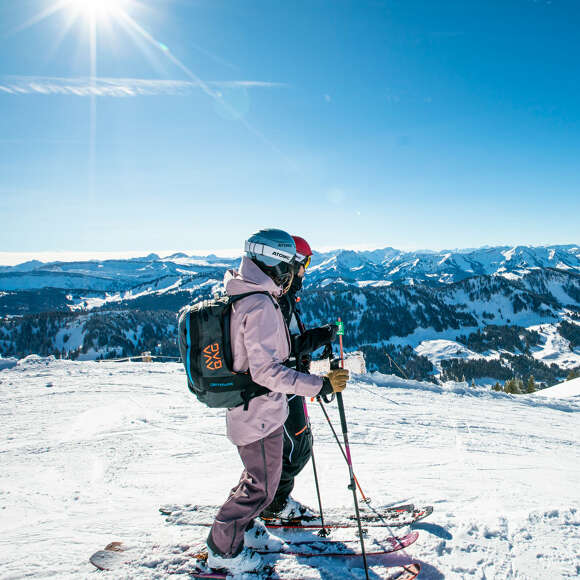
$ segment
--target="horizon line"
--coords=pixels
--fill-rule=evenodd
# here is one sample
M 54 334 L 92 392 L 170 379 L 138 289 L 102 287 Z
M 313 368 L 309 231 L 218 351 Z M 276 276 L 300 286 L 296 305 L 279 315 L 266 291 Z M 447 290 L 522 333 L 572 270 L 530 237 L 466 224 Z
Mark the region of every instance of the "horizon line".
M 55 262 L 79 262 L 116 260 L 125 260 L 139 258 L 144 258 L 151 254 L 155 254 L 161 259 L 166 259 L 175 254 L 182 253 L 190 257 L 204 258 L 211 255 L 221 258 L 238 259 L 243 253 L 243 249 L 235 249 L 229 248 L 225 249 L 164 250 L 156 250 L 78 251 L 60 250 L 56 251 L 20 252 L 0 251 L 0 267 L 13 267 L 32 261 L 38 261 L 44 264 Z M 388 245 L 368 244 L 358 244 L 347 246 L 324 246 L 313 250 L 317 253 L 323 254 L 335 251 L 352 251 L 359 252 L 383 250 L 388 248 L 405 253 L 466 253 L 479 250 L 498 248 L 510 248 L 514 249 L 518 247 L 537 248 L 552 248 L 556 247 L 575 248 L 580 248 L 580 244 L 569 243 L 567 244 L 508 244 L 486 245 L 475 247 L 430 249 L 431 248 L 396 248 Z

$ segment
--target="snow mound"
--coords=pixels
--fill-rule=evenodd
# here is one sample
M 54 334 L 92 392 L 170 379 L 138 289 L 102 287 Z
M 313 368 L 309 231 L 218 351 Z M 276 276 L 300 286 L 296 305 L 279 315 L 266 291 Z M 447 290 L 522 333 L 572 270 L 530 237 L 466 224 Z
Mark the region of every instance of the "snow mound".
M 579 377 L 542 390 L 535 393 L 536 396 L 555 398 L 573 398 L 580 397 L 580 377 Z
M 378 387 L 392 389 L 400 389 L 410 391 L 421 391 L 435 393 L 443 395 L 448 394 L 464 397 L 484 399 L 491 401 L 497 400 L 512 401 L 515 406 L 541 407 L 566 412 L 580 412 L 580 400 L 571 397 L 567 400 L 562 400 L 558 398 L 542 400 L 536 396 L 545 393 L 548 389 L 529 395 L 524 394 L 514 395 L 494 391 L 486 386 L 471 385 L 470 383 L 450 381 L 440 384 L 436 384 L 426 381 L 407 380 L 395 375 L 386 375 L 379 372 L 374 372 L 355 377 L 361 386 Z
M 35 354 L 32 354 L 22 359 L 18 360 L 17 365 L 19 367 L 28 367 L 47 366 L 51 364 L 56 360 L 54 356 L 43 357 Z

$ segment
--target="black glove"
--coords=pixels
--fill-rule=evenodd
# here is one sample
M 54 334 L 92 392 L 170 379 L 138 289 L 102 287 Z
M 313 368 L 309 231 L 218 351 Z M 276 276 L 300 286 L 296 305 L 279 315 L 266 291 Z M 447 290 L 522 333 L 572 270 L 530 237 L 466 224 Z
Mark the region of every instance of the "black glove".
M 322 346 L 335 340 L 338 332 L 338 326 L 335 324 L 329 324 L 321 327 L 307 330 L 302 334 L 295 337 L 294 342 L 294 351 L 297 355 L 307 353 L 312 353 Z
M 297 360 L 297 369 L 301 372 L 309 374 L 310 373 L 310 369 L 312 358 L 311 354 L 300 354 Z

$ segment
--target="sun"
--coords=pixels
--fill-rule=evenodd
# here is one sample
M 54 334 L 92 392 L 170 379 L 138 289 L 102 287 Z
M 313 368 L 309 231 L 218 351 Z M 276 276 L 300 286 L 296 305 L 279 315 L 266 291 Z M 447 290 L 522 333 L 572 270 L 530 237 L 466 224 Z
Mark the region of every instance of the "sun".
M 121 15 L 128 4 L 128 0 L 68 0 L 69 7 L 80 14 L 90 18 L 101 19 L 117 16 Z
M 66 21 L 59 37 L 62 38 L 78 20 L 85 20 L 95 24 L 99 21 L 121 21 L 127 18 L 130 10 L 140 5 L 140 0 L 44 0 L 45 7 L 15 30 L 17 32 L 24 30 L 40 23 L 57 14 L 64 14 Z

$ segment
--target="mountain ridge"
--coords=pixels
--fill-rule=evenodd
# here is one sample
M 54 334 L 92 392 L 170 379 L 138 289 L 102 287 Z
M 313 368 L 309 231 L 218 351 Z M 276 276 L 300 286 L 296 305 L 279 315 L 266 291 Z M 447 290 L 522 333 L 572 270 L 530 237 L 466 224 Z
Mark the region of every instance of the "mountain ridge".
M 330 280 L 340 280 L 346 284 L 365 285 L 384 285 L 389 283 L 443 285 L 480 275 L 520 276 L 535 268 L 553 268 L 580 273 L 580 246 L 572 244 L 544 246 L 497 246 L 462 252 L 405 252 L 389 247 L 373 251 L 339 250 L 314 254 L 305 282 L 305 287 L 325 285 Z M 21 291 L 48 288 L 99 290 L 111 292 L 124 291 L 171 276 L 190 278 L 200 274 L 223 273 L 229 268 L 235 268 L 240 258 L 221 258 L 211 254 L 204 256 L 188 256 L 182 252 L 161 258 L 155 253 L 144 257 L 123 259 L 40 263 L 34 260 L 17 266 L 0 266 L 0 291 Z
M 406 253 L 388 247 L 370 251 L 345 250 L 316 254 L 306 275 L 301 310 L 307 327 L 325 324 L 341 316 L 346 325 L 345 348 L 364 351 L 369 370 L 390 371 L 392 358 L 415 379 L 506 379 L 516 375 L 534 376 L 544 384 L 553 384 L 580 365 L 580 248 L 572 244 L 564 246 L 496 246 L 463 253 Z M 162 258 L 152 254 L 138 259 L 30 264 L 25 271 L 17 267 L 0 272 L 0 355 L 21 357 L 31 353 L 86 359 L 132 356 L 147 350 L 162 356 L 178 356 L 175 340 L 175 314 L 183 305 L 212 297 L 223 289 L 222 280 L 226 269 L 236 267 L 240 258 L 229 260 L 214 255 L 194 256 L 178 253 Z

